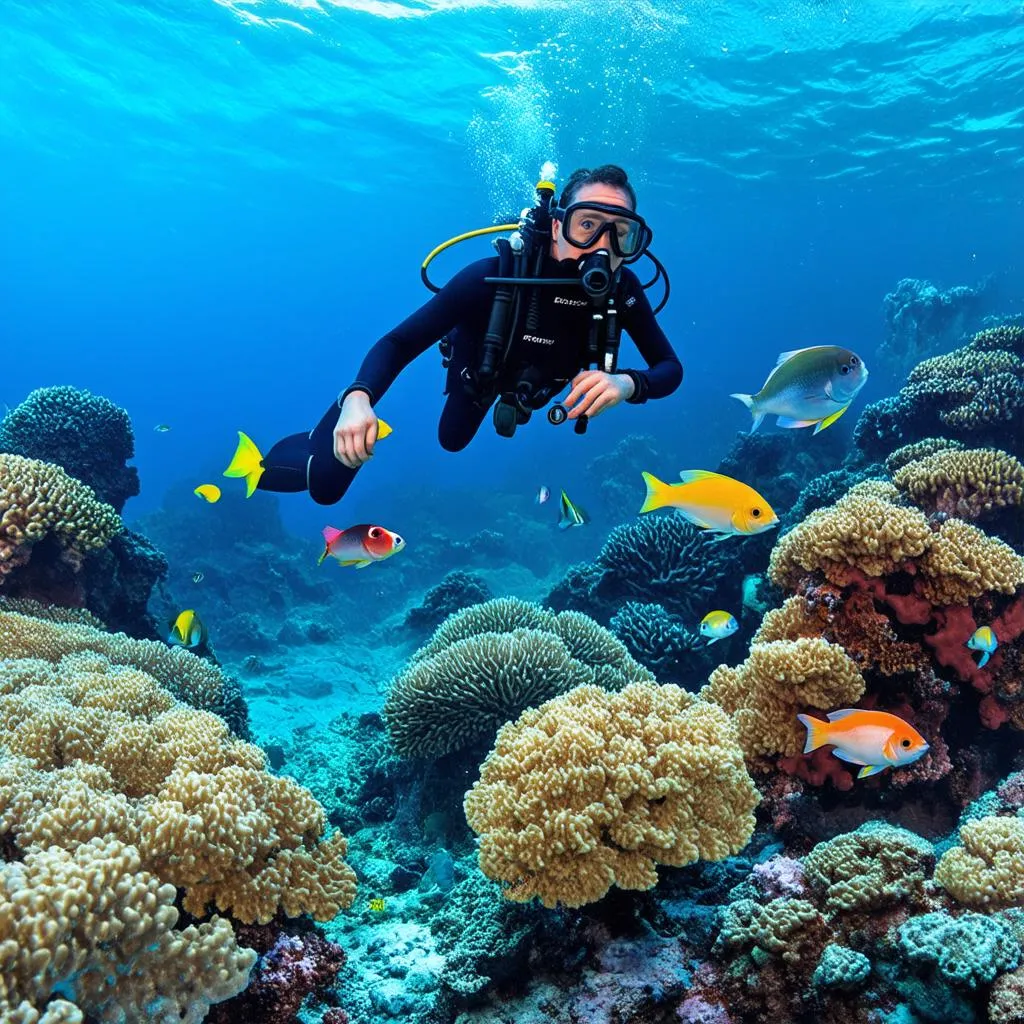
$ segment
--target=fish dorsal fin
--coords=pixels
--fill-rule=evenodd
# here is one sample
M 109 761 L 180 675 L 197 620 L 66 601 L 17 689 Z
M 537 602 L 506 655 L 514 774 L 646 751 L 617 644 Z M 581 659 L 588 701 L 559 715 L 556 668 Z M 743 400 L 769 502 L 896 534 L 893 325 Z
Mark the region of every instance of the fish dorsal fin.
M 864 709 L 844 709 L 842 710 L 832 712 L 827 715 L 829 722 L 834 722 L 842 720 L 852 715 L 860 713 Z
M 808 346 L 810 347 L 787 351 L 780 353 L 775 364 L 775 368 L 777 368 L 792 357 L 824 347 L 825 346 Z
M 729 479 L 721 474 L 707 470 L 688 470 L 680 472 L 679 476 L 683 483 L 691 483 L 703 480 L 717 479 L 724 480 Z
M 326 526 L 322 532 L 324 539 L 328 546 L 341 536 L 344 531 L 338 529 L 331 526 Z

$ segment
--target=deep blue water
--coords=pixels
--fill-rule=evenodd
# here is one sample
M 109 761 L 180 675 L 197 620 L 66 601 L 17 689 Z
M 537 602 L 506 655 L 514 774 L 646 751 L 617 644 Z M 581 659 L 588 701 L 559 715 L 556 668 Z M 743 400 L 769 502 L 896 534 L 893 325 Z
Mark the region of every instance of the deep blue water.
M 873 355 L 884 334 L 881 299 L 904 276 L 930 279 L 943 288 L 996 276 L 1005 312 L 1024 309 L 1024 5 L 1018 2 L 566 3 L 353 2 L 192 0 L 186 4 L 7 0 L 0 15 L 0 401 L 13 406 L 37 385 L 68 383 L 106 394 L 134 417 L 143 492 L 125 509 L 130 518 L 156 507 L 174 481 L 209 479 L 228 462 L 239 427 L 263 445 L 310 424 L 346 383 L 375 339 L 429 296 L 419 282 L 419 263 L 436 242 L 522 208 L 544 159 L 557 162 L 561 181 L 577 166 L 616 161 L 630 170 L 674 290 L 661 321 L 687 367 L 683 387 L 667 401 L 612 410 L 582 439 L 538 419 L 509 443 L 485 427 L 470 449 L 456 456 L 441 453 L 434 438 L 443 378 L 436 353 L 411 366 L 377 410 L 397 429 L 350 492 L 342 519 L 371 515 L 375 502 L 437 479 L 454 487 L 533 489 L 546 468 L 599 454 L 627 429 L 663 436 L 695 466 L 712 467 L 750 416 L 728 393 L 757 389 L 779 351 L 827 341 L 862 352 L 873 373 L 860 404 L 890 392 L 900 381 Z M 325 514 L 296 496 L 283 502 L 290 525 L 318 532 Z M 489 251 L 485 241 L 464 245 L 434 265 L 436 278 Z

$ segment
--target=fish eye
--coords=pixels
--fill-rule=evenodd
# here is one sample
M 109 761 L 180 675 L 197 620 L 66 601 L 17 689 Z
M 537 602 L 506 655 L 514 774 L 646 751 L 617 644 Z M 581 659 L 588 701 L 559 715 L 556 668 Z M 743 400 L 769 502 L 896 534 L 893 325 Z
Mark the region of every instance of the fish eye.
M 761 511 L 759 507 L 754 507 L 751 511 L 751 515 L 755 518 L 759 518 L 761 515 Z
M 846 375 L 850 373 L 850 365 L 843 364 L 840 368 L 840 374 Z
M 850 361 L 850 366 L 855 366 L 859 364 L 859 359 L 856 355 L 852 355 Z
M 910 747 L 911 743 L 910 738 L 905 738 L 901 741 L 901 745 L 905 748 Z
M 396 535 L 394 537 L 394 542 L 396 546 L 401 546 L 404 542 L 400 536 Z
M 380 536 L 380 529 L 377 527 L 371 527 L 367 534 L 372 538 L 376 538 Z

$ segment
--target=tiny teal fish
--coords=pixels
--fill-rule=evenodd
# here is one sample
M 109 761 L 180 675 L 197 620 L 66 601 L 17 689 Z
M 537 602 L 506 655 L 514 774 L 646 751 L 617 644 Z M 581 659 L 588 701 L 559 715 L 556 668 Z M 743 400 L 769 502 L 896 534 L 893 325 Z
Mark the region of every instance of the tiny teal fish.
M 993 630 L 988 626 L 983 626 L 978 628 L 965 644 L 969 649 L 981 652 L 981 657 L 976 666 L 980 668 L 985 666 L 991 656 L 996 650 L 998 646 L 998 640 Z
M 738 622 L 732 614 L 722 610 L 715 610 L 708 613 L 701 621 L 699 630 L 701 635 L 709 638 L 708 646 L 719 640 L 727 637 L 736 632 L 739 628 Z
M 160 433 L 168 432 L 172 429 L 170 425 L 161 423 L 154 427 L 154 431 Z
M 590 522 L 589 516 L 582 508 L 571 501 L 562 489 L 560 501 L 560 516 L 558 524 L 559 529 L 565 530 L 576 526 L 580 526 Z
M 203 571 L 198 571 L 193 573 L 191 578 L 193 583 L 197 584 L 201 582 L 205 577 Z

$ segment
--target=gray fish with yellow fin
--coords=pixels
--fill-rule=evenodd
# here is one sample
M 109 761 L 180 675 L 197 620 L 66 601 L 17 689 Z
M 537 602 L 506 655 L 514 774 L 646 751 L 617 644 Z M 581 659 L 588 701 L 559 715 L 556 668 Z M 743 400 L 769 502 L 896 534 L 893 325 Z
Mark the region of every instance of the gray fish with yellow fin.
M 752 412 L 753 420 L 750 432 L 756 431 L 767 414 L 777 415 L 777 426 L 785 428 L 814 427 L 814 435 L 829 426 L 842 416 L 867 381 L 868 371 L 861 358 L 849 349 L 828 345 L 812 347 L 781 353 L 774 368 L 757 394 L 734 393 L 730 396 L 740 401 Z

